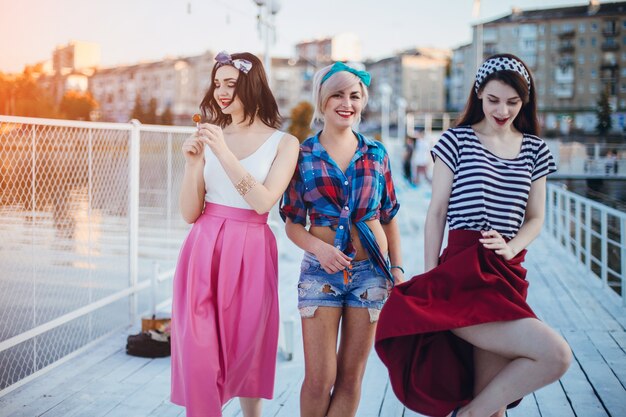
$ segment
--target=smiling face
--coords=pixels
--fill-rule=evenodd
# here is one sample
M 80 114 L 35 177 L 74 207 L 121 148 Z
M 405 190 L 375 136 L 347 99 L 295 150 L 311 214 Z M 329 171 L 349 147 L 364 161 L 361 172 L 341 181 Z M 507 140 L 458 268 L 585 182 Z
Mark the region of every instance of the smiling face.
M 485 117 L 485 119 L 489 126 L 495 130 L 502 130 L 511 129 L 513 122 L 521 110 L 523 102 L 516 90 L 512 87 L 504 82 L 495 79 L 488 82 L 478 94 L 478 98 L 482 100 L 482 107 Z
M 241 102 L 235 94 L 235 89 L 239 75 L 239 70 L 232 66 L 228 65 L 225 65 L 217 69 L 213 82 L 214 84 L 214 92 L 213 96 L 218 105 L 223 113 L 231 115 L 243 112 L 243 106 Z
M 360 84 L 357 82 L 346 88 L 337 91 L 330 95 L 325 104 L 323 111 L 324 120 L 325 124 L 330 124 L 339 127 L 346 127 L 350 128 L 359 120 L 361 112 L 363 108 L 363 94 Z

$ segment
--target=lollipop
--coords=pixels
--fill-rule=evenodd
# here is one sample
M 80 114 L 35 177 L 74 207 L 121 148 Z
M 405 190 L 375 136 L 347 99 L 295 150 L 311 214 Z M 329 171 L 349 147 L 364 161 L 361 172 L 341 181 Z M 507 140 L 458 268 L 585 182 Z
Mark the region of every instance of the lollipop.
M 196 124 L 196 125 L 201 122 L 201 115 L 196 113 L 197 114 L 194 114 L 192 118 L 193 122 L 197 123 Z

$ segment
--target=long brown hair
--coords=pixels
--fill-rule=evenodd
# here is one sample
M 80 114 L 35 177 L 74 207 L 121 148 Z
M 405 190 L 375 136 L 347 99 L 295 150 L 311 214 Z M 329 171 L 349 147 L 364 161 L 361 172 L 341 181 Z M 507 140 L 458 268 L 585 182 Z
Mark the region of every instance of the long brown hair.
M 241 100 L 244 110 L 244 120 L 247 119 L 250 126 L 258 116 L 265 125 L 276 129 L 280 128 L 282 120 L 276 101 L 269 87 L 266 74 L 261 61 L 251 53 L 244 52 L 231 54 L 232 60 L 243 59 L 252 63 L 252 67 L 247 74 L 240 70 L 233 97 L 237 97 Z M 214 82 L 217 69 L 221 66 L 216 61 L 211 74 L 211 84 L 200 105 L 201 111 L 204 117 L 209 123 L 216 124 L 223 128 L 233 122 L 230 115 L 224 114 L 214 98 L 215 86 Z
M 511 70 L 497 70 L 488 75 L 483 81 L 478 92 L 482 91 L 487 83 L 492 80 L 498 80 L 512 87 L 518 94 L 522 101 L 522 106 L 519 113 L 513 122 L 514 127 L 520 132 L 535 135 L 539 135 L 539 124 L 537 116 L 536 89 L 532 75 L 525 63 L 517 57 L 511 54 L 499 54 L 489 57 L 488 59 L 503 57 L 514 59 L 520 62 L 526 69 L 530 78 L 530 88 L 523 76 L 518 72 Z M 482 100 L 478 98 L 478 94 L 474 89 L 473 84 L 465 107 L 462 113 L 456 121 L 456 126 L 467 125 L 472 125 L 477 123 L 484 119 L 485 115 L 482 108 Z

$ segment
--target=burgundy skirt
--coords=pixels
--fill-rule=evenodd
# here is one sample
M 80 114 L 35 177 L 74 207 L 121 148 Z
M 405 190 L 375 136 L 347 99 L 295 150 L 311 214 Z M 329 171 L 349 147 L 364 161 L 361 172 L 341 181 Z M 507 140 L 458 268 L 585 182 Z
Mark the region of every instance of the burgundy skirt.
M 485 248 L 478 240 L 482 237 L 479 231 L 455 230 L 449 232 L 448 245 L 440 257 L 440 264 L 432 270 L 395 287 L 382 310 L 378 322 L 375 341 L 375 350 L 388 369 L 393 390 L 400 401 L 411 410 L 431 416 L 445 416 L 458 406 L 467 404 L 473 397 L 474 372 L 473 367 L 473 346 L 448 330 L 485 323 L 536 317 L 526 301 L 528 283 L 525 279 L 526 270 L 521 264 L 525 256 L 525 250 L 507 262 L 493 251 Z M 508 407 L 518 405 L 518 401 Z

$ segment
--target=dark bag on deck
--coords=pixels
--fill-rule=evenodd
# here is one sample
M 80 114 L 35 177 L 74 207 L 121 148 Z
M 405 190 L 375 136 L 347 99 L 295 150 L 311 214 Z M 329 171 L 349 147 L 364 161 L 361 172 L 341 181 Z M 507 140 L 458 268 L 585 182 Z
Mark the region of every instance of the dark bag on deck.
M 129 335 L 127 339 L 126 353 L 130 355 L 149 358 L 165 357 L 170 356 L 171 353 L 170 338 L 168 334 L 155 330 L 151 330 L 134 335 Z

